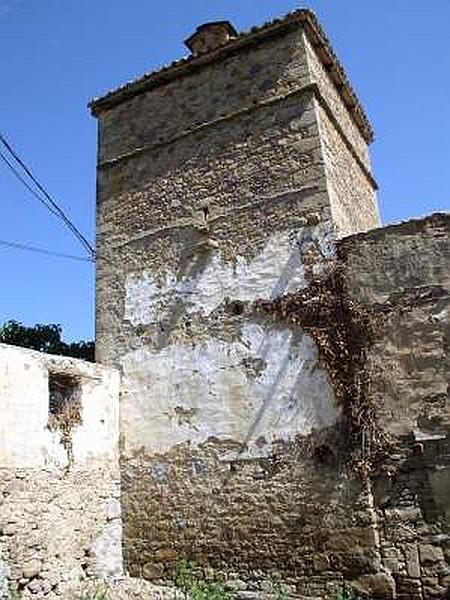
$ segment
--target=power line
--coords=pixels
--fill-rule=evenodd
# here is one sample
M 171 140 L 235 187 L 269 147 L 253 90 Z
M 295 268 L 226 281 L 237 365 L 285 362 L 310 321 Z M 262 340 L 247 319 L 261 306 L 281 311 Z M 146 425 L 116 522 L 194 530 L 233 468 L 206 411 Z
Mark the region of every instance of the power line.
M 0 140 L 14 160 L 16 161 L 38 189 L 44 196 L 47 201 L 46 203 L 40 196 L 39 198 L 40 202 L 44 204 L 50 211 L 63 221 L 88 252 L 91 257 L 95 256 L 95 252 L 94 249 L 85 237 L 67 216 L 52 197 L 36 178 L 31 171 L 2 134 L 0 132 Z M 3 159 L 10 168 L 12 167 L 2 154 Z M 30 192 L 30 185 L 25 185 Z M 33 194 L 36 198 L 37 193 L 33 190 Z M 13 171 L 17 178 L 18 174 L 13 169 Z M 19 179 L 24 183 L 23 179 L 20 175 Z
M 95 260 L 93 257 L 91 258 L 62 253 L 30 245 L 13 242 L 4 240 L 0 240 L 0 246 L 8 247 L 8 248 L 24 250 L 62 258 L 70 259 L 79 261 L 95 263 Z
M 54 214 L 58 216 L 58 213 L 41 198 L 37 193 L 28 183 L 21 175 L 13 165 L 4 154 L 0 151 L 0 157 L 5 163 L 9 168 L 18 180 L 28 189 L 31 194 L 49 210 Z

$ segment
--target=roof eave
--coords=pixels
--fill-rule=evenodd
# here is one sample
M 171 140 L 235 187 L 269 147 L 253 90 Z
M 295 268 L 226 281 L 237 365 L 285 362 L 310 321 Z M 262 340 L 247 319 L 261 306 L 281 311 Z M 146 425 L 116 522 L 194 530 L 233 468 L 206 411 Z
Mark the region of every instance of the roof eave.
M 307 9 L 300 9 L 284 17 L 254 28 L 229 41 L 215 50 L 203 55 L 187 57 L 174 62 L 167 66 L 148 74 L 113 91 L 100 98 L 93 99 L 88 105 L 93 115 L 97 117 L 104 111 L 118 104 L 143 92 L 167 83 L 187 72 L 201 68 L 205 65 L 216 61 L 220 57 L 231 54 L 268 37 L 275 35 L 282 31 L 301 24 L 304 28 L 322 63 L 329 73 L 343 101 L 367 143 L 371 143 L 374 138 L 372 127 L 358 99 L 349 82 L 344 70 L 314 13 Z

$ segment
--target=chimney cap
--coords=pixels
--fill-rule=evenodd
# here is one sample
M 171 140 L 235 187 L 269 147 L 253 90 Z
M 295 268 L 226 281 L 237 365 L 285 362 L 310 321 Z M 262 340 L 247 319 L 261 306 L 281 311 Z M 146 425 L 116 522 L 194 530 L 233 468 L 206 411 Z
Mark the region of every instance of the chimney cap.
M 196 31 L 183 42 L 193 54 L 200 54 L 209 52 L 224 44 L 229 40 L 238 36 L 238 33 L 230 21 L 226 20 L 221 20 L 217 21 L 211 21 L 197 26 Z

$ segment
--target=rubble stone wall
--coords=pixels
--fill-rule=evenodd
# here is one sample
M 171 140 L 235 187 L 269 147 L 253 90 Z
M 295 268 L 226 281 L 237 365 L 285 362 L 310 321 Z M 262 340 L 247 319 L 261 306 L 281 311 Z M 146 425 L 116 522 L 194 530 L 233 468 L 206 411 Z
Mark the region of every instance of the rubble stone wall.
M 17 589 L 27 598 L 65 598 L 87 578 L 122 574 L 122 545 L 128 574 L 153 581 L 169 581 L 182 558 L 220 570 L 243 599 L 266 597 L 333 598 L 348 583 L 369 598 L 384 600 L 432 600 L 450 595 L 450 459 L 448 394 L 449 300 L 449 216 L 441 215 L 361 233 L 380 224 L 366 143 L 317 52 L 298 23 L 286 29 L 218 51 L 216 59 L 171 66 L 172 75 L 149 90 L 119 97 L 119 103 L 99 109 L 97 300 L 97 360 L 120 369 L 120 427 L 118 370 L 0 344 L 0 598 Z M 362 349 L 365 397 L 357 401 L 375 408 L 376 426 L 388 436 L 382 452 L 374 456 L 364 410 L 355 415 L 337 384 L 317 315 L 334 293 L 344 300 L 330 305 L 358 310 L 378 323 L 376 342 Z M 299 320 L 286 312 L 284 301 L 298 292 L 313 293 Z M 374 469 L 363 474 L 355 467 L 353 450 Z M 331 330 L 342 331 L 343 313 L 335 312 Z M 345 288 L 328 285 L 338 273 Z M 135 587 L 125 578 L 116 593 Z M 277 313 L 260 310 L 278 304 Z M 360 438 L 360 448 L 347 448 Z
M 8 598 L 6 589 L 20 591 L 24 598 L 60 598 L 68 586 L 90 575 L 118 575 L 122 571 L 120 485 L 118 453 L 119 429 L 119 375 L 113 369 L 63 357 L 51 356 L 17 347 L 0 344 L 0 351 L 0 576 L 2 597 Z M 62 393 L 65 385 L 69 385 L 70 396 L 65 407 L 57 407 L 59 384 Z
M 314 360 L 296 352 L 306 336 L 290 324 L 268 328 L 267 345 L 274 341 L 280 331 L 292 331 L 289 354 L 296 365 L 294 382 L 278 361 L 269 402 L 262 386 L 271 371 L 269 353 L 251 376 L 254 383 L 245 389 L 243 407 L 251 410 L 246 437 L 236 431 L 238 387 L 234 385 L 228 409 L 226 387 L 230 385 L 229 375 L 217 389 L 205 346 L 197 344 L 194 356 L 174 352 L 172 371 L 183 369 L 181 378 L 170 376 L 170 358 L 143 353 L 143 361 L 153 373 L 154 390 L 147 389 L 149 411 L 144 423 L 155 425 L 152 445 L 124 459 L 123 470 L 126 563 L 134 575 L 153 579 L 166 579 L 182 556 L 230 571 L 242 581 L 259 581 L 261 574 L 291 582 L 296 594 L 322 598 L 344 580 L 371 597 L 427 600 L 444 596 L 448 590 L 448 480 L 448 271 L 450 219 L 445 215 L 434 216 L 345 238 L 337 244 L 337 261 L 346 270 L 347 294 L 380 321 L 380 336 L 367 357 L 371 382 L 369 399 L 377 408 L 379 424 L 391 438 L 383 460 L 365 484 L 351 473 L 341 455 L 345 421 L 335 405 L 335 417 L 326 423 L 320 410 L 327 387 L 305 388 L 304 366 Z M 165 433 L 154 408 L 166 396 L 177 402 Z M 236 332 L 259 320 L 244 301 L 241 315 L 221 315 L 225 320 L 245 321 Z M 239 367 L 261 358 L 247 341 L 249 356 L 225 367 L 235 374 Z M 314 398 L 314 416 L 308 429 L 301 428 L 308 411 L 305 397 Z M 323 369 L 326 382 L 326 364 L 317 362 L 312 371 Z M 212 407 L 216 411 L 207 422 L 204 416 Z M 208 409 L 208 392 L 213 396 L 213 406 Z M 226 362 L 222 355 L 216 363 L 222 368 Z M 281 358 L 284 343 L 274 353 Z M 193 388 L 193 372 L 200 378 Z M 234 421 L 227 425 L 231 408 Z M 255 384 L 255 403 L 250 401 Z
M 446 488 L 444 369 L 446 291 L 443 262 L 448 233 L 444 215 L 348 237 L 336 244 L 336 238 L 377 227 L 379 219 L 367 145 L 321 59 L 300 26 L 192 67 L 188 63 L 152 88 L 119 98 L 117 105 L 101 108 L 98 176 L 97 359 L 122 369 L 121 408 L 121 470 L 125 565 L 131 574 L 153 580 L 167 580 L 183 557 L 230 572 L 247 586 L 281 577 L 298 595 L 324 598 L 345 580 L 373 598 L 407 598 L 411 591 L 426 600 L 446 589 L 444 496 Z M 368 477 L 361 479 L 348 459 L 349 406 L 343 406 L 320 337 L 281 313 L 275 318 L 258 310 L 262 300 L 270 303 L 300 290 L 314 290 L 313 280 L 331 281 L 334 268 L 346 271 L 346 294 L 383 326 L 375 346 L 367 349 L 367 396 L 363 400 L 377 407 L 379 425 L 393 440 L 386 457 Z M 392 519 L 411 537 L 392 537 Z
M 317 84 L 321 94 L 334 118 L 349 142 L 351 147 L 368 171 L 371 169 L 368 145 L 351 116 L 348 109 L 344 104 L 330 76 L 311 43 L 308 37 L 304 35 L 304 46 L 306 53 L 309 77 L 309 82 Z
M 238 293 L 244 298 L 257 293 L 245 271 L 269 269 L 272 273 L 264 293 L 269 293 L 282 272 L 289 255 L 296 252 L 295 232 L 302 230 L 313 212 L 315 223 L 330 221 L 316 119 L 312 107 L 312 96 L 308 92 L 301 100 L 290 98 L 273 108 L 262 106 L 231 121 L 224 127 L 199 131 L 171 146 L 141 154 L 100 169 L 98 200 L 97 335 L 98 359 L 103 362 L 119 362 L 132 345 L 148 338 L 155 327 L 162 327 L 168 316 L 167 309 L 156 316 L 144 313 L 152 303 L 154 313 L 162 301 L 177 308 L 176 296 L 181 291 L 188 301 L 188 286 L 205 277 L 217 277 L 215 299 L 219 304 L 227 295 L 225 284 L 234 278 L 234 285 L 244 286 L 247 291 Z M 135 328 L 139 325 L 148 329 L 145 337 Z M 286 287 L 287 275 L 278 284 Z M 155 293 L 161 297 L 155 305 Z
M 369 362 L 372 375 L 371 401 L 378 405 L 380 425 L 390 436 L 392 445 L 378 473 L 372 481 L 383 567 L 394 577 L 397 600 L 443 598 L 448 597 L 450 586 L 449 572 L 450 550 L 450 457 L 449 450 L 450 416 L 448 392 L 449 388 L 450 293 L 450 215 L 436 214 L 425 218 L 387 227 L 344 239 L 337 249 L 346 265 L 350 293 L 352 297 L 377 314 L 381 322 L 382 335 L 371 351 Z

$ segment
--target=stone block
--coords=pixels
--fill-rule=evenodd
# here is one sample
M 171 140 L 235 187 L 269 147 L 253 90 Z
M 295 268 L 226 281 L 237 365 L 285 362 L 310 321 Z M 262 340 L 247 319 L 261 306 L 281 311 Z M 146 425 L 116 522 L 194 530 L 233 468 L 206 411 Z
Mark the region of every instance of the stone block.
M 380 573 L 363 575 L 356 580 L 352 581 L 352 586 L 359 592 L 367 595 L 375 600 L 393 600 L 395 597 L 395 591 L 396 589 L 395 582 L 392 576 L 383 572 L 378 572 Z
M 419 546 L 420 562 L 426 566 L 435 563 L 444 561 L 444 555 L 443 551 L 441 547 L 428 544 L 422 544 Z
M 376 532 L 373 527 L 368 527 L 364 528 L 336 529 L 328 533 L 329 536 L 325 543 L 325 548 L 330 551 L 337 552 L 347 552 L 351 553 L 358 549 L 366 548 L 370 549 L 376 546 L 377 542 Z
M 412 579 L 405 577 L 397 577 L 396 582 L 397 600 L 423 600 L 422 589 L 422 585 L 420 579 Z
M 24 563 L 22 567 L 22 573 L 24 578 L 29 579 L 33 578 L 38 576 L 42 568 L 42 563 L 38 560 L 31 560 Z
M 148 580 L 153 581 L 161 579 L 163 576 L 164 571 L 164 567 L 161 563 L 148 562 L 143 565 L 142 572 L 142 577 Z
M 418 549 L 416 545 L 405 545 L 403 550 L 405 558 L 407 573 L 409 577 L 414 578 L 419 578 L 421 573 L 420 566 Z

